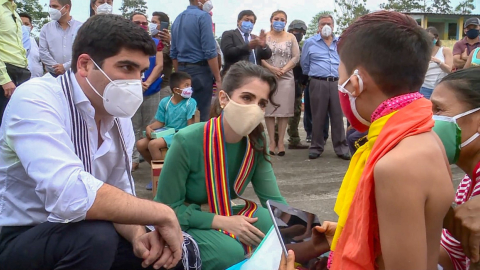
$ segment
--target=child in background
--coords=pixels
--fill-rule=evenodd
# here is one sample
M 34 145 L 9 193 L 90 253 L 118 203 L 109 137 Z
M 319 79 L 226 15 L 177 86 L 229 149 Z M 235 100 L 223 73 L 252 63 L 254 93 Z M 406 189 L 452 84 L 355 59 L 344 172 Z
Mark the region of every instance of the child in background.
M 163 127 L 169 128 L 173 128 L 177 131 L 185 127 L 194 123 L 194 119 L 193 119 L 197 105 L 196 101 L 192 97 L 191 76 L 184 72 L 176 72 L 171 74 L 170 81 L 170 86 L 173 93 L 171 97 L 166 97 L 160 101 L 154 122 L 146 127 L 146 138 L 140 139 L 136 145 L 138 150 L 147 162 L 150 164 L 152 160 L 157 160 L 162 158 L 161 148 L 169 148 L 174 134 L 168 135 L 162 138 L 152 139 L 151 136 L 152 132 Z M 146 188 L 151 187 L 151 182 Z

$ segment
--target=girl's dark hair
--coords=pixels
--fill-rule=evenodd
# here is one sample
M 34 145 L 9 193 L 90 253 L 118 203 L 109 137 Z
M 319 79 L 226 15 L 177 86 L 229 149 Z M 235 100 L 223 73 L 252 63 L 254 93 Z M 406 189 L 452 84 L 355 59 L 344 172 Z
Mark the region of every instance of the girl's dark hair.
M 480 67 L 472 67 L 467 69 L 463 69 L 449 74 L 442 79 L 440 83 L 446 84 L 449 88 L 453 90 L 460 101 L 464 102 L 469 105 L 470 109 L 472 109 L 480 107 Z
M 433 34 L 436 39 L 437 39 L 436 46 L 441 47 L 441 42 L 439 38 L 439 33 L 438 31 L 435 27 L 431 26 L 432 27 L 428 27 L 427 26 L 426 31 L 429 33 Z
M 231 66 L 230 68 L 223 78 L 222 83 L 222 90 L 228 94 L 231 97 L 236 90 L 255 79 L 258 79 L 268 84 L 270 88 L 268 98 L 269 101 L 275 108 L 280 106 L 273 101 L 273 97 L 277 91 L 277 86 L 278 86 L 276 78 L 270 71 L 262 67 L 246 61 L 240 61 Z M 264 127 L 261 122 L 248 136 L 255 151 L 263 153 L 265 159 L 270 162 L 268 158 L 266 147 L 267 143 L 264 131 Z M 222 111 L 217 92 L 217 97 L 215 100 L 211 110 L 211 118 L 221 116 Z
M 97 0 L 90 0 L 90 17 L 95 15 L 95 12 L 93 8 L 91 7 L 94 5 L 95 5 Z

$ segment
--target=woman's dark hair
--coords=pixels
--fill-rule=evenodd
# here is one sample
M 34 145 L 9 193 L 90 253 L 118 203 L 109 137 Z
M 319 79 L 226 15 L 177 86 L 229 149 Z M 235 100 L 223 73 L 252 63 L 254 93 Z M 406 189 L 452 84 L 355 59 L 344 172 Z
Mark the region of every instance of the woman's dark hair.
M 441 42 L 439 38 L 439 34 L 438 30 L 434 27 L 430 26 L 432 27 L 428 27 L 427 26 L 426 31 L 429 33 L 433 34 L 436 39 L 437 39 L 436 46 L 441 47 Z
M 480 67 L 470 67 L 472 68 L 463 69 L 449 74 L 442 79 L 440 83 L 446 84 L 449 88 L 453 90 L 459 100 L 469 105 L 470 109 L 474 109 L 480 107 Z
M 156 54 L 156 47 L 154 41 L 149 35 L 147 31 L 140 31 L 141 28 L 119 15 L 107 14 L 101 14 L 89 18 L 79 29 L 72 48 L 72 61 L 71 68 L 75 74 L 77 71 L 77 63 L 78 59 L 81 54 L 88 54 L 101 68 L 105 59 L 115 56 L 123 49 L 138 51 L 142 52 L 146 55 L 152 56 Z M 106 24 L 110 27 L 105 27 Z
M 270 19 L 270 23 L 274 17 L 279 14 L 281 14 L 285 15 L 285 19 L 287 20 L 288 18 L 286 12 L 285 12 L 281 10 L 276 10 L 278 11 L 274 11 L 271 16 Z M 273 26 L 271 26 L 271 30 L 273 31 Z
M 268 84 L 270 88 L 268 98 L 269 101 L 275 108 L 280 106 L 273 101 L 273 97 L 277 91 L 278 84 L 275 75 L 266 69 L 262 67 L 246 61 L 240 61 L 231 66 L 230 68 L 223 78 L 222 83 L 222 90 L 227 93 L 230 97 L 233 96 L 233 92 L 248 83 L 255 79 L 258 79 Z M 263 153 L 265 159 L 270 162 L 268 158 L 267 149 L 266 147 L 267 143 L 264 132 L 264 127 L 261 122 L 248 136 L 255 151 Z M 211 110 L 211 117 L 217 117 L 221 115 L 222 111 L 217 92 L 217 97 L 215 100 Z
M 97 0 L 90 0 L 90 17 L 96 15 L 95 12 L 95 11 L 92 6 L 93 6 L 95 5 Z

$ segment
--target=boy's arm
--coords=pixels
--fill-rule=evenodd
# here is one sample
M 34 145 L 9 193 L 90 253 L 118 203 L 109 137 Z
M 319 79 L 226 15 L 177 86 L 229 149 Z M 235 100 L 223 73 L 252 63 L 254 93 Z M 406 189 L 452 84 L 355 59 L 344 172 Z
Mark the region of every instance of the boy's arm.
M 377 208 L 379 227 L 380 240 L 385 269 L 427 269 L 427 237 L 425 215 L 425 203 L 428 196 L 420 183 L 424 181 L 416 172 L 419 166 L 414 163 L 422 163 L 417 159 L 401 157 L 392 153 L 389 153 L 376 163 L 374 171 L 375 187 L 375 196 Z
M 191 125 L 195 123 L 195 120 L 192 118 L 187 121 L 187 125 Z
M 154 130 L 157 129 L 164 127 L 165 125 L 164 123 L 157 120 L 156 120 L 151 124 L 150 123 L 149 127 Z

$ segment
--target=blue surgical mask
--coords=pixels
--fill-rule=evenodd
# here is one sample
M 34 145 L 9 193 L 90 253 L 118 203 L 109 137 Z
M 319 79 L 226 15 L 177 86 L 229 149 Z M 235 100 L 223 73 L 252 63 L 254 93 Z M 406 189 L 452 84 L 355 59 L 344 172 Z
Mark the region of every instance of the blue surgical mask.
M 244 33 L 248 33 L 250 34 L 253 29 L 254 25 L 252 22 L 248 21 L 242 21 L 241 28 L 242 32 Z
M 273 24 L 273 29 L 278 32 L 280 32 L 284 30 L 285 26 L 285 22 L 279 21 L 274 21 Z
M 437 39 L 433 39 L 433 46 L 435 46 L 438 40 Z

